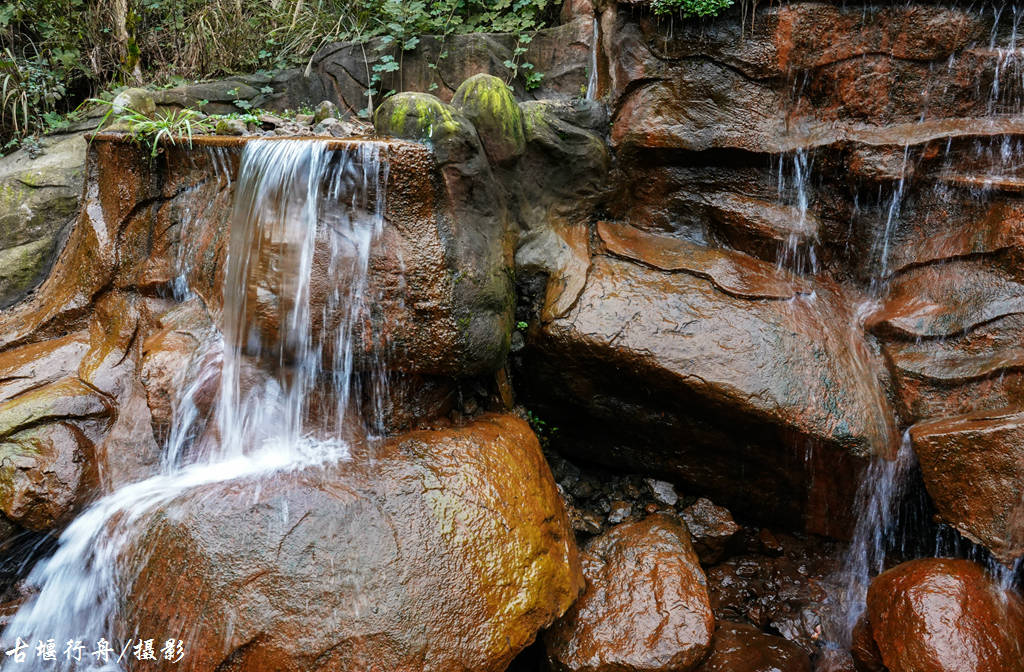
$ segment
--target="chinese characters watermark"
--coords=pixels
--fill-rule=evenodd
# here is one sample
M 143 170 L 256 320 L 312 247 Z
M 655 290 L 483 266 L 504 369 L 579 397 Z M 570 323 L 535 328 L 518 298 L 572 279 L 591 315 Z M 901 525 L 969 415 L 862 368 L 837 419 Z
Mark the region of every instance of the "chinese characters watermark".
M 79 639 L 70 639 L 60 648 L 56 639 L 37 640 L 34 645 L 18 636 L 13 647 L 4 651 L 9 661 L 17 664 L 29 662 L 66 660 L 78 662 L 90 660 L 97 663 L 120 662 L 134 658 L 139 661 L 163 661 L 178 664 L 184 657 L 184 641 L 177 639 L 167 639 L 162 641 L 154 639 L 131 639 L 117 647 L 104 637 L 91 644 Z

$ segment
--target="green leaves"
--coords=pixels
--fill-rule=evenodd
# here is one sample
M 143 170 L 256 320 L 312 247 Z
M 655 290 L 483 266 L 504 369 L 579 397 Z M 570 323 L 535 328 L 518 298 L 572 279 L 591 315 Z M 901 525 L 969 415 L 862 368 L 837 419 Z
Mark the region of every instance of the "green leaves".
M 685 18 L 714 16 L 734 4 L 734 0 L 653 0 L 652 7 L 654 13 L 660 15 L 679 13 Z
M 166 111 L 159 111 L 150 117 L 136 110 L 127 108 L 115 119 L 115 123 L 128 125 L 131 141 L 149 148 L 151 156 L 156 157 L 163 141 L 173 145 L 184 139 L 191 148 L 193 135 L 208 132 L 212 129 L 209 123 L 199 112 L 189 109 Z M 103 126 L 113 113 L 113 102 L 97 99 L 92 99 L 86 102 L 98 103 L 109 106 L 110 110 L 102 119 L 99 126 Z

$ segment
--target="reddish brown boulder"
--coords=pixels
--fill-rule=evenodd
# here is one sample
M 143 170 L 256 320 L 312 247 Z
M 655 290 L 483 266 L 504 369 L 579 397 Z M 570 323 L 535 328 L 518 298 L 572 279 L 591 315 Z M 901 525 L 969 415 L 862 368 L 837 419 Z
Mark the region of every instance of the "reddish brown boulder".
M 583 567 L 587 588 L 570 612 L 547 633 L 545 639 L 549 658 L 555 669 L 564 672 L 624 672 L 689 670 L 704 657 L 710 644 L 714 622 L 708 598 L 706 580 L 685 528 L 672 516 L 657 514 L 638 522 L 621 524 L 590 542 L 582 553 Z
M 404 434 L 377 448 L 373 461 L 360 459 L 258 479 L 228 482 L 195 490 L 159 511 L 125 557 L 136 569 L 125 602 L 125 621 L 143 632 L 191 632 L 187 657 L 174 669 L 310 672 L 321 670 L 499 672 L 575 600 L 583 585 L 574 539 L 559 495 L 535 437 L 526 422 L 510 416 L 485 416 L 464 427 Z
M 1024 668 L 1024 605 L 1019 596 L 1005 591 L 978 565 L 967 560 L 927 558 L 904 563 L 881 574 L 872 581 L 869 589 L 867 618 L 881 658 L 889 672 L 1021 672 Z
M 910 430 L 912 445 L 920 463 L 925 486 L 941 517 L 970 539 L 989 548 L 997 558 L 1009 564 L 1024 554 L 1024 410 L 1015 407 L 991 412 L 983 412 L 922 422 L 912 426 Z
M 703 663 L 696 668 L 696 672 L 811 672 L 810 660 L 805 652 L 798 646 L 780 637 L 763 633 L 751 625 L 720 621 L 715 629 L 711 651 Z

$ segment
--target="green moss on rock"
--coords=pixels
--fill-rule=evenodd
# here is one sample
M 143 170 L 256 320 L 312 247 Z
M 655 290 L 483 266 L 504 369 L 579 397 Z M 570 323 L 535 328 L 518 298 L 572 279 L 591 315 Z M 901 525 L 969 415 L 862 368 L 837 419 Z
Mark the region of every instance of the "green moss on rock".
M 520 156 L 525 150 L 526 137 L 522 112 L 509 89 L 501 79 L 488 74 L 478 74 L 464 81 L 453 96 L 452 105 L 475 125 L 488 156 L 496 163 L 503 163 Z
M 428 143 L 435 142 L 451 136 L 460 134 L 465 131 L 464 123 L 459 119 L 455 109 L 430 94 L 410 92 L 403 92 L 389 98 L 376 110 L 374 123 L 377 134 Z

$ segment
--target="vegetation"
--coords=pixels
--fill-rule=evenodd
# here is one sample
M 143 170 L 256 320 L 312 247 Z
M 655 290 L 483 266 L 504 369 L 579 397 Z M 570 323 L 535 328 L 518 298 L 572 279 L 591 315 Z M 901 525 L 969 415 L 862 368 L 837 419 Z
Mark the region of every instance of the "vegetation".
M 209 132 L 212 128 L 210 119 L 195 110 L 187 109 L 167 111 L 158 111 L 150 115 L 126 107 L 121 114 L 116 117 L 115 124 L 125 124 L 133 141 L 150 149 L 151 156 L 157 155 L 161 141 L 165 140 L 173 144 L 177 142 L 179 138 L 186 139 L 191 148 L 193 134 Z M 101 122 L 101 126 L 116 110 L 111 102 L 95 99 L 90 101 L 110 106 L 110 110 Z
M 508 67 L 529 86 L 537 86 L 540 77 L 521 59 L 532 33 L 549 23 L 558 12 L 559 0 L 9 0 L 0 4 L 0 129 L 4 137 L 23 136 L 47 130 L 61 114 L 75 109 L 79 102 L 121 85 L 162 84 L 303 65 L 325 43 L 338 40 L 365 42 L 374 37 L 387 53 L 369 54 L 368 62 L 374 62 L 370 96 L 377 94 L 382 74 L 401 68 L 401 53 L 415 48 L 424 34 L 447 36 L 469 32 L 514 32 L 521 41 Z
M 734 4 L 734 0 L 652 0 L 652 8 L 655 14 L 680 14 L 685 18 L 714 16 Z

